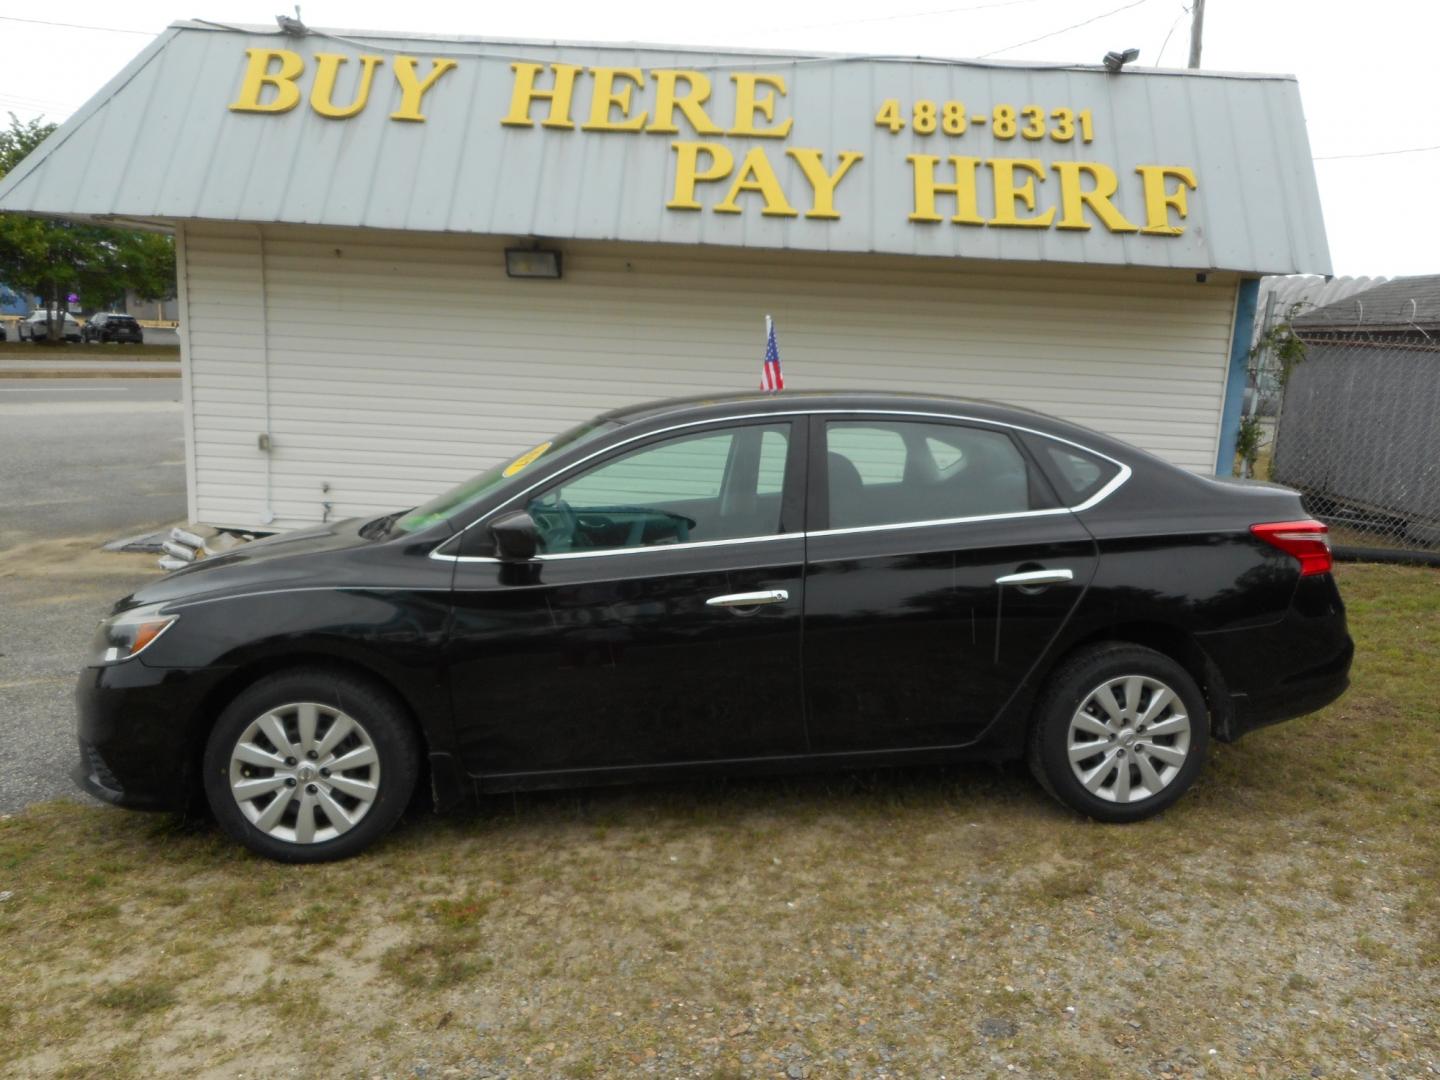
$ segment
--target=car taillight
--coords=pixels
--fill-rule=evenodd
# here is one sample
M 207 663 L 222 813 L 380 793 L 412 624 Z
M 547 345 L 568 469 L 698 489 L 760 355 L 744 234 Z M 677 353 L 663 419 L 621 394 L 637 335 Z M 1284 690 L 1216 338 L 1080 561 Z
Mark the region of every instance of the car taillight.
M 1333 561 L 1327 525 L 1315 520 L 1294 521 L 1253 524 L 1250 529 L 1253 535 L 1299 560 L 1302 577 L 1325 573 L 1332 569 Z

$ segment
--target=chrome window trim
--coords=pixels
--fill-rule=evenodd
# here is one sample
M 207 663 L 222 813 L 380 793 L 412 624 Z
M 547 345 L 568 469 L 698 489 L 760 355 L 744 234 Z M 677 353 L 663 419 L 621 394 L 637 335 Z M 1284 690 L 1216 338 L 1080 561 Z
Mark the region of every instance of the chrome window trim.
M 535 556 L 538 561 L 600 557 L 646 551 L 684 549 L 791 538 L 804 538 L 914 528 L 921 528 L 1064 514 L 1078 514 L 1100 504 L 1129 479 L 1133 471 L 1128 464 L 1078 442 L 1045 431 L 1010 422 L 969 415 L 912 410 L 832 407 L 743 414 L 692 421 L 642 433 L 595 451 L 518 492 L 437 545 L 428 557 L 450 562 L 499 563 L 503 560 L 487 556 L 457 556 L 442 554 L 438 550 L 530 493 L 600 456 L 640 440 L 697 427 L 776 417 L 834 416 L 838 415 L 914 417 L 986 425 L 1030 434 L 1070 446 L 1115 465 L 1119 472 L 1090 498 L 1074 506 L 1038 510 L 777 534 L 770 536 L 646 546 L 591 552 L 569 552 Z
M 617 548 L 593 551 L 564 552 L 536 555 L 536 561 L 552 561 L 631 554 L 635 553 L 728 546 L 739 544 L 759 543 L 783 540 L 803 540 L 807 534 L 800 532 L 792 532 L 750 537 L 721 539 L 705 541 L 690 541 L 682 543 Z
M 803 540 L 807 534 L 799 532 L 792 532 L 759 536 L 630 547 L 589 551 L 563 552 L 536 555 L 532 561 L 548 561 L 660 552 L 684 549 L 707 548 L 784 540 Z M 486 556 L 450 556 L 432 551 L 430 557 L 446 561 L 472 563 L 500 563 L 502 559 Z

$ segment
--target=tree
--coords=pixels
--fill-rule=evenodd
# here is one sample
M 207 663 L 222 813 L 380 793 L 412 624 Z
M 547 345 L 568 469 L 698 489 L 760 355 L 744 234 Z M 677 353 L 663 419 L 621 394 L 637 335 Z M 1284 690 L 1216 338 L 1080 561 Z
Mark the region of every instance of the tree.
M 175 259 L 172 239 L 168 235 L 119 230 L 60 219 L 46 219 L 0 214 L 0 280 L 17 290 L 45 298 L 49 342 L 63 341 L 62 297 L 76 293 L 88 309 L 107 307 L 131 289 L 145 299 L 162 299 L 173 294 L 175 283 Z M 21 123 L 12 112 L 8 130 L 0 129 L 0 178 L 7 174 L 55 130 L 56 125 L 36 119 Z

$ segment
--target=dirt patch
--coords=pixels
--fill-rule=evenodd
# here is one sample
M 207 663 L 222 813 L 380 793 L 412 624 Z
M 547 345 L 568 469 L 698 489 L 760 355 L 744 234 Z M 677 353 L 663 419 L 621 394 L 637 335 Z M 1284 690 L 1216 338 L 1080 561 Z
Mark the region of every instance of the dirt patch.
M 139 574 L 152 570 L 158 577 L 160 573 L 154 553 L 119 553 L 104 551 L 102 545 L 113 537 L 95 536 L 29 542 L 16 545 L 0 552 L 0 578 L 26 578 L 49 579 L 71 577 L 81 578 Z M 58 602 L 64 594 L 47 594 L 52 602 Z M 48 602 L 43 598 L 32 598 L 31 602 Z

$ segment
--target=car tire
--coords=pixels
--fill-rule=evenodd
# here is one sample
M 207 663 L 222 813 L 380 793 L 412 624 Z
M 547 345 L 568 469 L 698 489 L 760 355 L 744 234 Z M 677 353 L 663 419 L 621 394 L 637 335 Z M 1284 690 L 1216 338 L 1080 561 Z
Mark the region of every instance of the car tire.
M 203 760 L 203 786 L 208 803 L 224 831 L 258 854 L 287 863 L 315 863 L 351 857 L 369 846 L 396 824 L 410 801 L 420 770 L 420 743 L 402 707 L 386 689 L 362 677 L 323 669 L 298 669 L 261 678 L 239 694 L 221 714 L 207 740 Z M 353 764 L 333 771 L 330 766 L 347 760 Z
M 1202 768 L 1208 747 L 1209 716 L 1204 697 L 1191 675 L 1172 658 L 1139 645 L 1115 642 L 1084 649 L 1066 660 L 1049 679 L 1037 705 L 1029 738 L 1028 759 L 1032 773 L 1049 793 L 1070 808 L 1099 821 L 1118 823 L 1142 820 L 1168 808 L 1184 794 Z

